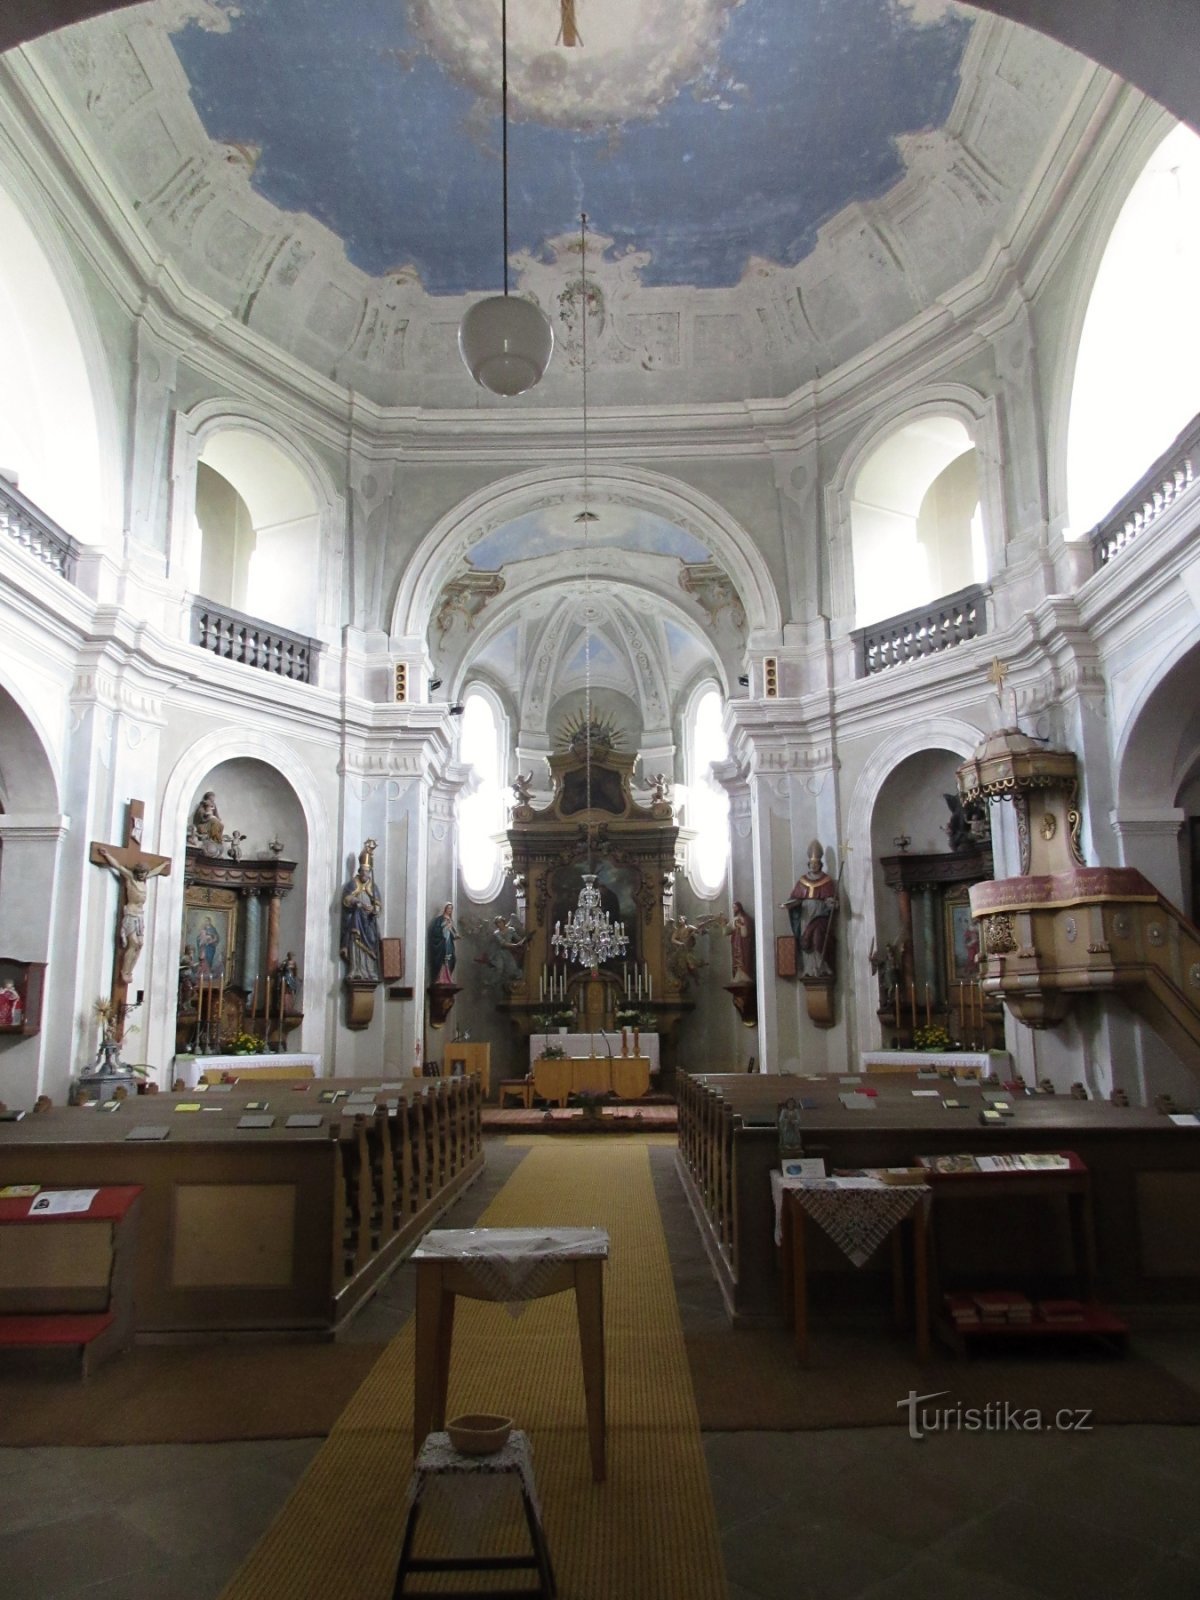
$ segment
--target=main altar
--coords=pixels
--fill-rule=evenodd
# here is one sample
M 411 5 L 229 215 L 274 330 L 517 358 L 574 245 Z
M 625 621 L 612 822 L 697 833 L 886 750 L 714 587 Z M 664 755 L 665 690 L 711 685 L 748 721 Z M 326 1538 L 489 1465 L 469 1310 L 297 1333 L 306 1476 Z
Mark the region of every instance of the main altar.
M 523 1035 L 544 1032 L 549 1014 L 576 1033 L 613 1036 L 633 1015 L 642 1031 L 669 1039 L 681 1017 L 693 1008 L 683 982 L 667 960 L 679 831 L 670 802 L 659 798 L 645 806 L 634 799 L 630 787 L 637 756 L 616 750 L 609 730 L 595 722 L 576 731 L 567 749 L 547 757 L 553 786 L 549 804 L 539 810 L 525 799 L 513 809 L 508 836 L 518 911 L 527 933 L 522 969 L 500 1005 Z M 623 926 L 629 943 L 623 955 L 589 968 L 571 968 L 553 948 L 553 934 L 576 906 L 585 873 L 595 874 L 603 908 Z

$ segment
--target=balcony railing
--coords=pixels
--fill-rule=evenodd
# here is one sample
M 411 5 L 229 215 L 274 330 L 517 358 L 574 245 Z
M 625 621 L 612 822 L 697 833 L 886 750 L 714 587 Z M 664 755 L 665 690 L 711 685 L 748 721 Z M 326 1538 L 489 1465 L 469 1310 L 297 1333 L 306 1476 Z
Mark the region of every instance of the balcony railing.
M 68 582 L 74 582 L 78 547 L 75 540 L 8 482 L 0 478 L 0 531 L 6 534 L 24 550 Z
M 983 636 L 987 632 L 986 587 L 975 585 L 912 611 L 855 631 L 851 635 L 856 647 L 858 677 L 865 677 L 906 662 L 932 656 L 968 640 Z
M 220 657 L 304 683 L 315 682 L 320 642 L 197 597 L 192 606 L 192 643 Z
M 1198 415 L 1125 497 L 1089 535 L 1096 570 L 1107 564 L 1139 537 L 1191 488 L 1196 479 L 1196 469 L 1200 467 L 1200 419 Z

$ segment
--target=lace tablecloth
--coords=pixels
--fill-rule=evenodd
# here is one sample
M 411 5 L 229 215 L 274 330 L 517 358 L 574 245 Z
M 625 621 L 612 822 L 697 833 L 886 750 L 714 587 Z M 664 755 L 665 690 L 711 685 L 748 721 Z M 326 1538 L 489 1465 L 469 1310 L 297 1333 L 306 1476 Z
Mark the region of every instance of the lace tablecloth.
M 793 1191 L 805 1215 L 815 1221 L 855 1266 L 862 1266 L 899 1223 L 931 1199 L 929 1185 L 891 1185 L 874 1178 L 830 1179 L 788 1179 L 773 1170 L 771 1180 L 776 1212 L 776 1243 L 782 1243 L 781 1212 L 784 1189 Z
M 427 1233 L 412 1257 L 418 1262 L 425 1260 L 451 1261 L 467 1269 L 470 1276 L 493 1298 L 507 1302 L 539 1298 L 545 1282 L 562 1263 L 582 1259 L 607 1259 L 609 1252 L 609 1234 L 599 1227 L 558 1227 L 541 1229 L 516 1228 L 436 1229 Z

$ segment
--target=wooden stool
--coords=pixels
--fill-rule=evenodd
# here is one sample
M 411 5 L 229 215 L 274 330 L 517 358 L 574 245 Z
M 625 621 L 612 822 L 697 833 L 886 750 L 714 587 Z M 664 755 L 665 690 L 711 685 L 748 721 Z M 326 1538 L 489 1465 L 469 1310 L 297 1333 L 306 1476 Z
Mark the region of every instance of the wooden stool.
M 403 1543 L 392 1594 L 394 1600 L 435 1600 L 434 1590 L 404 1590 L 407 1575 L 416 1572 L 470 1572 L 528 1570 L 537 1572 L 538 1587 L 482 1591 L 515 1600 L 555 1600 L 557 1591 L 535 1486 L 528 1438 L 521 1430 L 514 1430 L 501 1450 L 490 1455 L 468 1456 L 455 1450 L 445 1432 L 431 1432 L 426 1438 L 414 1464 Z M 489 1475 L 508 1474 L 517 1476 L 531 1545 L 530 1555 L 508 1554 L 489 1557 L 412 1557 L 412 1547 L 423 1495 L 431 1480 L 437 1477 L 462 1478 L 477 1474 Z M 437 1595 L 480 1595 L 480 1590 L 437 1590 Z
M 501 1080 L 498 1087 L 498 1104 L 502 1109 L 507 1095 L 515 1095 L 520 1098 L 523 1108 L 527 1110 L 531 1108 L 532 1100 L 532 1080 L 529 1075 L 524 1078 Z

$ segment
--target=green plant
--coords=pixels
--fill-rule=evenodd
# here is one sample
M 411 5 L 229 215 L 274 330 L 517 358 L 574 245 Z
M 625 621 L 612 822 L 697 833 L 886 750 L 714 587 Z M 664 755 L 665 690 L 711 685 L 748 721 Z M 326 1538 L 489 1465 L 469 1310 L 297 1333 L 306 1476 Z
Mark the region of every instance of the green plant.
M 539 1059 L 548 1060 L 558 1060 L 565 1059 L 566 1053 L 564 1047 L 558 1044 L 547 1043 L 540 1053 Z
M 914 1046 L 917 1050 L 928 1051 L 941 1051 L 950 1047 L 951 1039 L 947 1030 L 939 1025 L 929 1025 L 915 1029 L 913 1039 Z
M 243 1031 L 234 1036 L 227 1046 L 228 1052 L 235 1055 L 245 1055 L 262 1053 L 265 1047 L 265 1041 L 256 1035 Z

